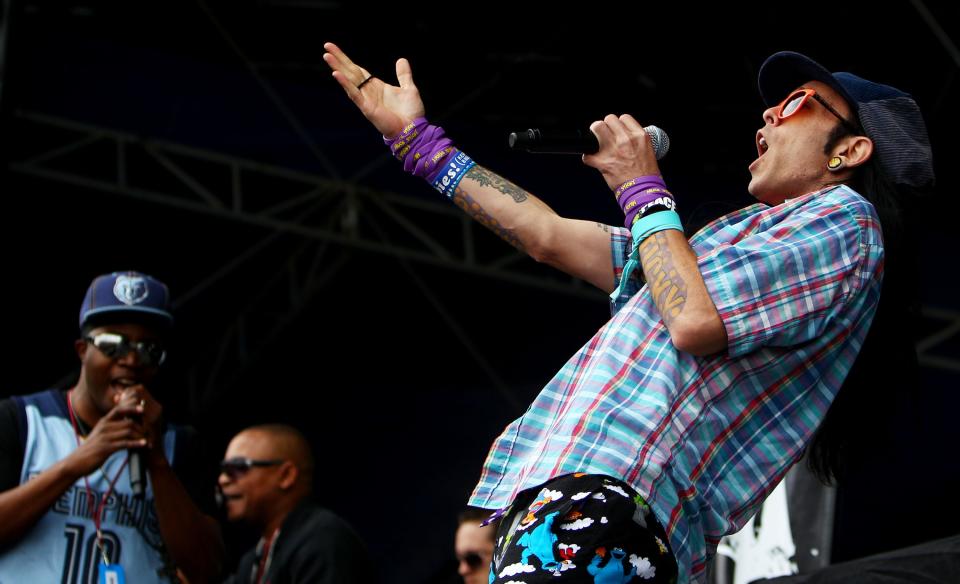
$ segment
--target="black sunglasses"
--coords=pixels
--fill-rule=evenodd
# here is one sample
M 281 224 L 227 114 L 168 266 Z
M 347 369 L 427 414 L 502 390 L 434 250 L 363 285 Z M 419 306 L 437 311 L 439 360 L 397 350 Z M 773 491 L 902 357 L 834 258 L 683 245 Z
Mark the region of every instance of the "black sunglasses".
M 459 561 L 465 562 L 471 570 L 475 570 L 481 567 L 484 562 L 484 560 L 478 553 L 474 552 L 468 552 L 461 557 Z
M 121 359 L 134 350 L 143 366 L 159 366 L 166 360 L 166 350 L 163 344 L 157 340 L 148 340 L 132 342 L 125 336 L 117 333 L 104 332 L 95 335 L 84 337 L 85 341 L 91 344 L 110 359 Z
M 243 476 L 253 467 L 266 467 L 279 465 L 286 461 L 277 459 L 260 460 L 240 457 L 223 460 L 220 464 L 220 472 L 226 474 L 232 479 L 236 479 Z

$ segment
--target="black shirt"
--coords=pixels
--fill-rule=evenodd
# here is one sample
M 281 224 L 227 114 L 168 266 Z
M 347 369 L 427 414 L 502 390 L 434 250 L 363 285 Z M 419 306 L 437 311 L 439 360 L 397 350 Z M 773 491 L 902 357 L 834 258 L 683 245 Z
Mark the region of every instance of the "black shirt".
M 348 523 L 330 511 L 306 499 L 298 505 L 285 519 L 279 531 L 265 578 L 259 581 L 277 584 L 366 584 L 374 582 L 374 572 L 365 545 Z M 260 560 L 258 546 L 248 552 L 240 559 L 236 574 L 227 578 L 224 584 L 247 584 L 253 582 Z

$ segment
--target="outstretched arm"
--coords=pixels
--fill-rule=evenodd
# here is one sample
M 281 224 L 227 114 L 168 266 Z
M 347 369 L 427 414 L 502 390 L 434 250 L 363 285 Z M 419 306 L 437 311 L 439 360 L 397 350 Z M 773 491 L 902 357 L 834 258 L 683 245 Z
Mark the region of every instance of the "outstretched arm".
M 610 244 L 610 227 L 602 224 L 560 217 L 545 203 L 517 185 L 485 168 L 476 165 L 464 177 L 454 192 L 453 201 L 468 214 L 510 244 L 534 258 L 590 283 L 607 292 L 613 291 L 614 281 Z M 368 120 L 387 138 L 395 138 L 412 120 L 424 116 L 424 106 L 413 80 L 411 68 L 406 59 L 399 59 L 395 65 L 399 86 L 390 85 L 370 75 L 367 70 L 354 63 L 333 43 L 325 43 L 324 61 L 333 69 L 333 76 Z

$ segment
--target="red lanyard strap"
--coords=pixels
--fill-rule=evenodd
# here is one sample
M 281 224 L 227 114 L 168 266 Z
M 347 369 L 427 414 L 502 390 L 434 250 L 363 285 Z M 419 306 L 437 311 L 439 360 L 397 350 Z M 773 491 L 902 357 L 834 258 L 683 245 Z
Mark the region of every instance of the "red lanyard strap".
M 109 564 L 102 541 L 101 524 L 102 515 L 105 509 L 105 505 L 113 491 L 116 483 L 123 471 L 127 467 L 129 460 L 129 453 L 117 473 L 109 483 L 108 489 L 100 502 L 95 508 L 93 518 L 95 526 L 97 538 L 97 544 L 100 550 L 104 564 Z M 68 411 L 75 435 L 78 448 L 80 446 L 82 435 L 80 434 L 76 416 L 72 402 L 73 388 L 67 395 L 68 407 Z M 88 508 L 93 508 L 95 499 L 91 488 L 89 484 L 88 476 L 84 475 L 84 480 L 88 503 Z M 106 477 L 106 473 L 101 467 L 101 473 Z

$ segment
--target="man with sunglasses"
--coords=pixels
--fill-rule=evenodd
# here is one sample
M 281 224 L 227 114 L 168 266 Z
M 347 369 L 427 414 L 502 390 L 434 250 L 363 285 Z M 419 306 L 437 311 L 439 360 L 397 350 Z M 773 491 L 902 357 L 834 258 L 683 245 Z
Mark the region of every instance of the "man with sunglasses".
M 235 574 L 227 579 L 225 584 L 366 584 L 374 581 L 372 566 L 364 545 L 354 530 L 343 519 L 312 501 L 315 465 L 309 444 L 303 435 L 293 427 L 279 424 L 252 426 L 237 434 L 230 442 L 220 468 L 218 483 L 227 519 L 232 522 L 243 522 L 255 528 L 261 535 L 259 542 L 240 559 Z
M 914 99 L 902 91 L 846 73 L 832 73 L 803 55 L 787 51 L 770 56 L 760 69 L 759 86 L 765 104 L 748 190 L 759 202 L 717 219 L 687 239 L 677 208 L 681 201 L 666 186 L 644 127 L 629 115 L 609 115 L 591 125 L 600 149 L 582 160 L 600 172 L 625 214 L 624 228 L 560 217 L 535 196 L 481 166 L 457 148 L 438 126 L 429 123 L 407 60 L 396 63 L 398 85 L 389 85 L 350 60 L 337 45 L 326 43 L 324 59 L 348 97 L 376 128 L 406 171 L 426 179 L 438 191 L 515 247 L 611 294 L 613 316 L 546 386 L 530 407 L 494 442 L 469 504 L 493 510 L 501 520 L 489 581 L 557 582 L 584 581 L 705 582 L 709 562 L 721 537 L 742 527 L 805 450 L 852 367 L 877 309 L 885 263 L 883 231 L 897 224 L 897 196 L 933 185 L 932 157 L 924 123 Z M 826 475 L 836 470 L 838 445 L 827 436 L 817 456 Z
M 224 552 L 218 525 L 194 503 L 198 478 L 195 445 L 187 428 L 163 423 L 163 409 L 153 392 L 160 367 L 166 356 L 165 342 L 173 323 L 167 286 L 150 276 L 136 272 L 117 272 L 96 277 L 88 288 L 80 310 L 81 337 L 74 345 L 82 367 L 76 385 L 66 391 L 55 389 L 0 401 L 0 577 L 0 582 L 62 582 L 70 584 L 101 582 L 176 582 L 181 575 L 196 584 L 216 580 Z

